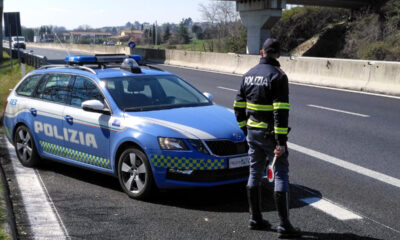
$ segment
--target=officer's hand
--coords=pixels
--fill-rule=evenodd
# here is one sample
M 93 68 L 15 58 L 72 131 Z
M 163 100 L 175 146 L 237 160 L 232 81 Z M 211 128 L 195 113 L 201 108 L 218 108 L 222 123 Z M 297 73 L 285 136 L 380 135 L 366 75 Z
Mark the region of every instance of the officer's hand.
M 278 146 L 280 145 L 276 146 L 275 150 L 274 151 L 275 156 L 279 158 L 280 157 L 286 152 L 286 146 Z

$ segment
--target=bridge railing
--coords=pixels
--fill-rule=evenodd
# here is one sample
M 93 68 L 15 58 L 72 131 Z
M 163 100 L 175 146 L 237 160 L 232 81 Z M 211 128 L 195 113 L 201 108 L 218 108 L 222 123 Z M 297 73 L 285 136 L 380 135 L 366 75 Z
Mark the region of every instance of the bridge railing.
M 21 63 L 22 63 L 26 64 L 35 68 L 38 68 L 44 65 L 47 65 L 48 63 L 47 58 L 44 56 L 34 54 L 31 52 L 27 51 L 19 50 L 19 56 L 21 59 Z M 10 56 L 12 56 L 13 59 L 18 59 L 18 50 L 16 49 L 10 49 L 9 47 L 5 47 L 4 45 L 3 49 L 8 52 Z

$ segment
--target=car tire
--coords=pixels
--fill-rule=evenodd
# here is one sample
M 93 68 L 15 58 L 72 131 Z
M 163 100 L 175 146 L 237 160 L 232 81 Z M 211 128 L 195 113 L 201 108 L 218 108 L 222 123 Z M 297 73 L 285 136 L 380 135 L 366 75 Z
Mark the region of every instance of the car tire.
M 28 127 L 27 127 L 23 125 L 19 126 L 15 132 L 14 139 L 14 144 L 17 156 L 22 165 L 28 167 L 33 167 L 38 165 L 40 161 L 40 157 L 37 151 L 35 143 L 32 135 Z
M 148 159 L 146 155 L 140 150 L 133 147 L 127 149 L 120 155 L 118 163 L 118 176 L 120 184 L 125 193 L 130 197 L 136 199 L 141 199 L 141 200 L 149 198 L 149 197 L 154 189 L 154 180 L 150 164 Z

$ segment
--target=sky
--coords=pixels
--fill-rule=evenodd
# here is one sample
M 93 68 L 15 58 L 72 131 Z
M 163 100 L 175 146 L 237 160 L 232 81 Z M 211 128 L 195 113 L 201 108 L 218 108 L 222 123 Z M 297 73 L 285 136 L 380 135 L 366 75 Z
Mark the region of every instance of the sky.
M 70 30 L 85 24 L 93 28 L 108 26 L 118 26 L 125 25 L 128 21 L 133 23 L 134 21 L 154 23 L 162 24 L 167 22 L 174 23 L 179 23 L 184 18 L 190 17 L 195 21 L 203 21 L 199 8 L 199 4 L 208 4 L 211 0 L 113 0 L 4 0 L 4 12 L 20 12 L 21 25 L 30 28 L 36 28 L 45 25 L 50 25 L 63 26 Z

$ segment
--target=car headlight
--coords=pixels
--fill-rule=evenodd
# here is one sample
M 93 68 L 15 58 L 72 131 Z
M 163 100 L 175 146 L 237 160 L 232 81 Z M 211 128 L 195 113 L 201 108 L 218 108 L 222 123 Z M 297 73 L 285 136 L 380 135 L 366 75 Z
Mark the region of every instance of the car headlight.
M 188 148 L 182 139 L 165 137 L 158 137 L 158 139 L 161 149 L 166 150 L 188 150 Z
M 189 142 L 196 151 L 209 155 L 209 152 L 204 145 L 201 140 L 195 139 L 188 139 L 187 141 Z

